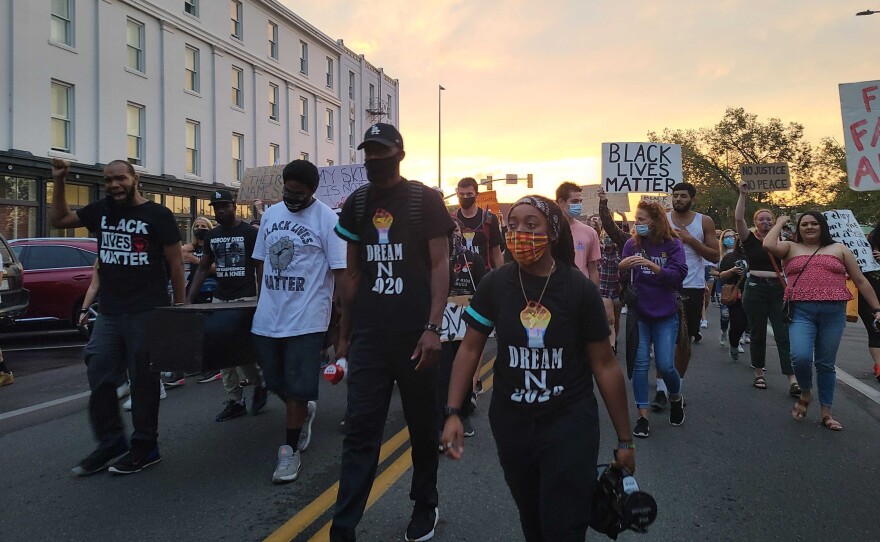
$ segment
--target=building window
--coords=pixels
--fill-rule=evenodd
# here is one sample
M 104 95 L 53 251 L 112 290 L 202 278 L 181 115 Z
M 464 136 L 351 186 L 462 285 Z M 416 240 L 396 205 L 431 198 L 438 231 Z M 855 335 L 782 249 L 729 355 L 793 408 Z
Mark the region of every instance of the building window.
M 184 11 L 189 14 L 198 17 L 199 13 L 199 5 L 198 0 L 184 0 Z
M 335 163 L 334 160 L 328 159 L 327 162 L 327 166 L 330 167 L 334 166 Z
M 230 28 L 231 36 L 240 40 L 242 39 L 242 20 L 243 14 L 242 12 L 243 8 L 242 3 L 238 0 L 231 0 L 230 5 L 230 10 L 231 24 Z
M 281 160 L 280 151 L 280 147 L 278 144 L 270 143 L 269 148 L 269 164 L 274 165 L 280 165 Z
M 326 81 L 326 86 L 333 89 L 333 68 L 334 62 L 332 58 L 326 57 L 327 64 Z
M 128 19 L 127 24 L 127 66 L 132 69 L 141 72 L 145 72 L 145 51 L 144 47 L 145 33 L 144 24 L 132 19 Z
M 37 214 L 39 203 L 37 195 L 37 180 L 33 178 L 13 177 L 0 175 L 0 200 L 6 200 L 0 207 L 0 232 L 7 240 L 39 236 L 37 229 Z M 46 183 L 47 205 L 51 209 L 51 195 L 53 184 L 51 180 Z M 11 263 L 11 256 L 4 247 L 0 251 L 2 255 L 2 264 Z M 67 201 L 73 211 L 79 208 L 77 200 L 68 196 Z M 75 233 L 83 238 L 89 234 L 85 227 L 77 229 Z M 66 194 L 79 187 L 69 182 L 66 186 Z M 85 197 L 86 204 L 90 202 L 91 198 Z M 74 230 L 66 232 L 73 236 Z
M 185 57 L 185 71 L 186 75 L 185 84 L 186 89 L 193 92 L 199 92 L 199 49 L 190 46 L 186 46 Z
M 51 27 L 50 34 L 52 41 L 73 47 L 73 13 L 71 0 L 51 0 Z
M 243 176 L 243 154 L 244 136 L 233 132 L 232 139 L 232 168 L 233 180 L 240 180 Z
M 300 41 L 301 52 L 300 59 L 300 73 L 307 75 L 308 73 L 308 45 L 305 41 Z
M 53 81 L 51 84 L 51 149 L 68 153 L 72 151 L 73 123 L 73 94 L 74 90 L 73 86 L 64 83 Z
M 270 21 L 268 24 L 268 30 L 269 52 L 270 57 L 277 60 L 278 58 L 278 26 Z
M 269 82 L 269 119 L 277 121 L 279 118 L 279 89 L 278 85 Z
M 186 173 L 193 175 L 200 175 L 200 158 L 199 154 L 200 144 L 200 125 L 197 121 L 186 120 Z
M 349 147 L 354 149 L 355 145 L 355 121 L 350 119 L 349 124 L 349 135 L 348 133 L 349 141 Z
M 144 166 L 144 147 L 145 125 L 145 111 L 143 106 L 131 103 L 127 104 L 127 154 L 128 160 L 131 164 Z
M 308 161 L 309 159 L 309 154 L 306 152 L 301 152 L 300 155 L 300 159 L 303 160 Z
M 243 69 L 233 66 L 232 69 L 232 105 L 242 109 L 244 104 L 243 87 Z
M 387 94 L 386 98 L 386 109 L 387 115 L 389 119 L 392 117 L 392 112 L 391 108 L 392 98 L 391 94 Z
M 349 72 L 348 95 L 351 100 L 355 100 L 355 76 L 354 72 L 350 71 Z
M 334 117 L 332 109 L 326 109 L 326 129 L 327 131 L 326 136 L 327 140 L 331 141 L 335 138 L 333 137 L 334 129 Z
M 300 97 L 300 129 L 305 132 L 308 132 L 308 103 L 306 98 Z
M 374 84 L 370 83 L 372 84 L 369 84 L 369 104 L 370 108 L 374 108 L 375 104 L 375 99 L 376 95 L 375 93 L 376 89 Z

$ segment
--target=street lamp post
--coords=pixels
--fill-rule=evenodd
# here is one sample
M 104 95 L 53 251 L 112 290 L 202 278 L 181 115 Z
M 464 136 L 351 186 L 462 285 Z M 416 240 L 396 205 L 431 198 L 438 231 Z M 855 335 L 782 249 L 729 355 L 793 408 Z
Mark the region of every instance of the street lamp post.
M 438 85 L 438 188 L 442 189 L 442 155 L 441 151 L 442 147 L 442 131 L 441 127 L 442 115 L 441 103 L 442 93 L 445 89 L 442 85 Z

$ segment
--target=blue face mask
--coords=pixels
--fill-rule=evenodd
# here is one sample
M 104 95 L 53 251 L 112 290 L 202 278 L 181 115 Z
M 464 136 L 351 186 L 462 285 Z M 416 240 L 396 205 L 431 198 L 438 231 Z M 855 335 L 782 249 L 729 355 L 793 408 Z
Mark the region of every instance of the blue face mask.
M 578 217 L 581 215 L 582 211 L 582 204 L 569 204 L 569 214 L 573 217 Z
M 636 232 L 639 236 L 644 237 L 648 235 L 650 231 L 650 225 L 648 224 L 636 224 L 635 229 L 636 227 Z
M 723 244 L 725 248 L 731 248 L 733 247 L 735 243 L 735 239 L 730 237 L 723 239 Z

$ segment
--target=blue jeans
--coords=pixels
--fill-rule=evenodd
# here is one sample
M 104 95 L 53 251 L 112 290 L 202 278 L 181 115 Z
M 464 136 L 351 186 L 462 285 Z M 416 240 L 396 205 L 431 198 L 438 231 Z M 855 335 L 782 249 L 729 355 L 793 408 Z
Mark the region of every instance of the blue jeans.
M 802 390 L 810 391 L 812 387 L 812 370 L 815 363 L 816 379 L 820 404 L 824 406 L 831 406 L 833 402 L 836 375 L 835 366 L 836 356 L 846 322 L 845 317 L 846 301 L 805 302 L 797 301 L 794 305 L 793 318 L 789 328 L 791 343 L 791 360 L 797 381 Z
M 642 410 L 649 407 L 648 393 L 648 373 L 650 362 L 650 345 L 654 344 L 655 364 L 666 385 L 671 396 L 680 394 L 681 380 L 679 374 L 674 365 L 674 354 L 679 325 L 679 317 L 677 313 L 669 317 L 653 320 L 639 320 L 639 343 L 633 370 L 632 385 L 637 407 Z

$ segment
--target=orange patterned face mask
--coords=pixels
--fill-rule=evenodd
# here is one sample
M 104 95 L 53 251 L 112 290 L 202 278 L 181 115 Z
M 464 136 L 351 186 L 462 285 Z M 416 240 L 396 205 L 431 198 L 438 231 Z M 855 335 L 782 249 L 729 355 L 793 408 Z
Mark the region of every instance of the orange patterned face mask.
M 508 247 L 514 260 L 521 266 L 528 266 L 541 259 L 549 247 L 549 236 L 545 233 L 507 231 L 505 238 Z

